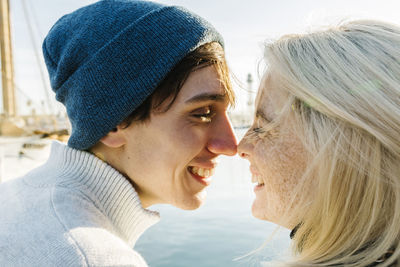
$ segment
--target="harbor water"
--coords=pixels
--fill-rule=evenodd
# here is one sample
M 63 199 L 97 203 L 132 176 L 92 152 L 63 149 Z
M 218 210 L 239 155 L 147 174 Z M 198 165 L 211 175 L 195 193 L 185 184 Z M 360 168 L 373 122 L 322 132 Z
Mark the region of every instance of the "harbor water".
M 161 221 L 146 231 L 136 244 L 135 249 L 141 253 L 151 267 L 190 267 L 261 266 L 261 262 L 287 257 L 289 249 L 289 231 L 268 222 L 255 219 L 251 214 L 251 206 L 254 196 L 248 162 L 237 157 L 221 157 L 212 183 L 207 190 L 207 201 L 199 209 L 192 211 L 184 211 L 168 205 L 156 205 L 149 208 L 161 213 Z M 43 163 L 47 158 L 50 149 L 49 140 L 41 141 L 45 146 L 35 146 L 22 148 L 16 139 L 1 139 L 1 171 L 3 181 L 22 175 L 31 169 Z M 238 130 L 237 134 L 239 138 L 244 134 L 244 130 Z M 26 141 L 32 141 L 28 137 Z

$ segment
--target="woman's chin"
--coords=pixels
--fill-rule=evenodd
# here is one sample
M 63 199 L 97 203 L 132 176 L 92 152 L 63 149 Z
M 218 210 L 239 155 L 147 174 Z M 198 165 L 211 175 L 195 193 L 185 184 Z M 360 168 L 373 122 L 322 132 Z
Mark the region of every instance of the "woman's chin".
M 261 220 L 267 220 L 267 219 L 264 208 L 260 206 L 257 202 L 257 198 L 253 203 L 252 205 L 252 209 L 251 209 L 253 217 L 254 217 Z

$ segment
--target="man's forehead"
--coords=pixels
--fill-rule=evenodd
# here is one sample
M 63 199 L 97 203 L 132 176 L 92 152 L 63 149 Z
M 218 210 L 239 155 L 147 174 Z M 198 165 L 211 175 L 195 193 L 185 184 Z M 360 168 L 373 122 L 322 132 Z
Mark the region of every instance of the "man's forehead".
M 222 96 L 226 96 L 226 89 L 217 72 L 214 67 L 208 66 L 196 70 L 190 73 L 190 74 L 184 83 L 177 97 L 178 102 L 189 103 L 197 102 L 202 101 L 209 101 L 213 100 L 217 101 L 221 100 Z

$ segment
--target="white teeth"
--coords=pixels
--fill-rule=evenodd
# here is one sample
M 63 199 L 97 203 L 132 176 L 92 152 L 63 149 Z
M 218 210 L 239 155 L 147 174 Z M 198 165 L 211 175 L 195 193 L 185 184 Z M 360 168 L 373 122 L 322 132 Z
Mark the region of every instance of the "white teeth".
M 190 168 L 189 168 L 192 173 L 198 175 L 198 176 L 206 178 L 212 176 L 214 173 L 214 169 L 201 168 L 197 167 L 192 167 Z
M 199 176 L 204 177 L 204 169 L 203 168 L 199 168 L 198 172 L 197 173 Z
M 261 177 L 262 176 L 260 176 L 253 175 L 251 181 L 253 183 L 257 183 L 259 185 L 263 185 L 264 183 L 264 182 Z

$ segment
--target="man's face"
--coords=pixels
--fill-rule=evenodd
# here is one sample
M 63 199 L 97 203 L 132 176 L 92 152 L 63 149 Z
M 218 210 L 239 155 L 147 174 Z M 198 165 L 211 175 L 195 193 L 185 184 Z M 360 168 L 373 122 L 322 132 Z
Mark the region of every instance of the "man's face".
M 149 121 L 143 122 L 134 122 L 121 132 L 126 143 L 121 147 L 121 171 L 132 180 L 144 207 L 159 203 L 167 203 L 183 209 L 196 209 L 202 204 L 206 196 L 205 188 L 210 184 L 216 163 L 217 156 L 221 154 L 232 156 L 236 154 L 237 142 L 227 115 L 228 100 L 225 94 L 225 89 L 220 82 L 217 72 L 212 65 L 192 72 L 184 84 L 174 103 L 168 111 L 162 112 L 153 111 Z

